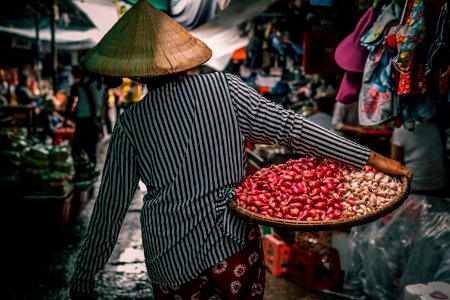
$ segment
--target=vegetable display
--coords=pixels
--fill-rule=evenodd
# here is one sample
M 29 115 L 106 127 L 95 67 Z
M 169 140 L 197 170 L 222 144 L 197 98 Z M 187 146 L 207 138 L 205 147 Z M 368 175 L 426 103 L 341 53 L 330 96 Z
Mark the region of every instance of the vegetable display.
M 290 160 L 285 163 L 261 169 L 254 174 L 245 178 L 237 188 L 235 202 L 241 207 L 264 216 L 280 219 L 300 221 L 325 221 L 347 219 L 363 216 L 382 207 L 397 197 L 402 193 L 402 183 L 399 178 L 388 175 L 366 165 L 362 170 L 358 170 L 333 160 L 314 157 L 304 157 L 296 160 Z

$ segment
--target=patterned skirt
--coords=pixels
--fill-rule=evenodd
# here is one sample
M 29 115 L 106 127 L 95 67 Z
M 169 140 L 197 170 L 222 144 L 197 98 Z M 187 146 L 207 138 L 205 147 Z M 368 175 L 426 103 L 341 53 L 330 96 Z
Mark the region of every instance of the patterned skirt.
M 155 299 L 177 299 L 175 300 L 187 299 L 191 300 L 200 299 L 216 300 L 223 299 L 263 299 L 265 284 L 264 254 L 263 251 L 259 226 L 255 224 L 248 224 L 247 229 L 247 236 L 245 248 L 241 251 L 220 262 L 202 273 L 194 279 L 188 282 L 178 286 L 160 286 L 153 283 L 153 291 Z

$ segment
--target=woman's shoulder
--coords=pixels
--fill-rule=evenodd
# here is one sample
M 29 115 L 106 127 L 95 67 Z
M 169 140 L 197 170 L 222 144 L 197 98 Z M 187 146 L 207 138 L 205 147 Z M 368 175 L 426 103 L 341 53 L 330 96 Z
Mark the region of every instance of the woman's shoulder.
M 187 76 L 186 80 L 182 82 L 190 86 L 193 85 L 202 89 L 204 89 L 208 87 L 209 86 L 216 88 L 224 88 L 229 85 L 229 78 L 228 78 L 226 73 L 217 71 L 219 72 L 213 72 L 205 74 L 198 74 Z
M 221 80 L 226 81 L 227 73 L 226 73 L 219 71 L 215 71 L 217 72 L 212 72 L 203 74 L 199 74 L 191 75 L 186 78 L 188 78 L 192 80 L 205 80 L 203 79 Z

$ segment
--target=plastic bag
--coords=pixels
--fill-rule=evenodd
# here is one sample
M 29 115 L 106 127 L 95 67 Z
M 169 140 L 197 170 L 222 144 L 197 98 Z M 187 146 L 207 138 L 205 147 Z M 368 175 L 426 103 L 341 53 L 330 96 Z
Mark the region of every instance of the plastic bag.
M 351 265 L 345 275 L 344 284 L 345 289 L 353 294 L 358 294 L 368 296 L 374 299 L 399 299 L 404 287 L 410 284 L 425 283 L 433 281 L 441 281 L 450 282 L 450 256 L 449 252 L 450 244 L 450 199 L 445 199 L 422 196 L 412 194 L 398 210 L 386 217 L 369 224 L 352 228 L 349 237 Z

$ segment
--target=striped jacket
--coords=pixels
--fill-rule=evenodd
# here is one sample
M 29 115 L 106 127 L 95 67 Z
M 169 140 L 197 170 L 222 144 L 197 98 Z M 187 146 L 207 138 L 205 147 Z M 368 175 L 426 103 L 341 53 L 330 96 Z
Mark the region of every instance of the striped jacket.
M 82 291 L 92 290 L 95 276 L 108 260 L 117 240 L 121 225 L 140 179 L 147 185 L 148 192 L 145 196 L 141 214 L 142 238 L 149 277 L 154 282 L 163 286 L 179 285 L 188 281 L 207 269 L 242 249 L 245 230 L 243 220 L 227 208 L 226 204 L 234 195 L 235 187 L 245 175 L 245 153 L 244 138 L 254 143 L 265 144 L 278 143 L 292 148 L 300 153 L 333 158 L 356 167 L 362 167 L 368 159 L 369 149 L 345 139 L 266 99 L 235 76 L 217 72 L 205 75 L 190 76 L 179 82 L 171 82 L 149 92 L 143 100 L 133 105 L 122 114 L 117 122 L 109 145 L 100 188 L 85 241 L 76 263 L 71 285 L 73 290 Z

